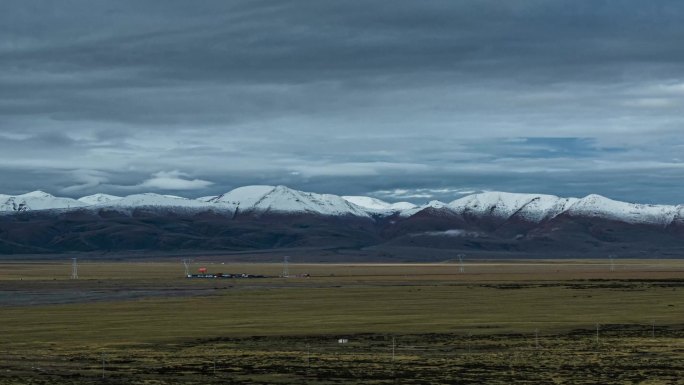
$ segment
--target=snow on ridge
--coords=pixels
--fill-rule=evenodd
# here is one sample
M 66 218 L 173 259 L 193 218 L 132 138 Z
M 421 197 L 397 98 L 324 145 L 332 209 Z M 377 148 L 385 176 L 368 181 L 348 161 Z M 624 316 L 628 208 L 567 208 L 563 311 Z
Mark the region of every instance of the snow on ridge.
M 36 190 L 31 192 L 15 196 L 18 198 L 45 198 L 43 199 L 55 198 L 55 196 L 40 190 Z
M 129 195 L 120 199 L 95 205 L 93 207 L 101 208 L 104 207 L 126 207 L 130 208 L 139 207 L 171 207 L 200 208 L 209 206 L 205 203 L 186 198 L 152 193 L 144 193 L 138 194 Z
M 449 203 L 449 206 L 456 212 L 462 215 L 469 215 L 480 216 L 491 215 L 498 218 L 506 220 L 514 216 L 532 222 L 539 222 L 552 219 L 564 212 L 573 204 L 577 201 L 577 198 L 562 198 L 557 196 L 544 194 L 531 194 L 496 192 L 487 192 L 471 195 L 458 199 Z
M 409 217 L 414 215 L 421 211 L 429 208 L 434 209 L 447 211 L 451 212 L 452 210 L 449 205 L 443 202 L 437 200 L 433 200 L 423 205 L 414 207 L 406 210 L 401 211 L 399 214 L 402 217 Z
M 211 196 L 207 196 L 196 198 L 195 199 L 196 201 L 205 202 L 205 203 L 209 202 L 218 198 L 218 196 L 213 195 Z
M 20 211 L 78 207 L 86 207 L 96 209 L 108 208 L 117 209 L 128 209 L 137 207 L 224 210 L 229 211 L 285 213 L 307 213 L 334 216 L 353 216 L 366 217 L 370 216 L 366 210 L 343 199 L 337 195 L 309 193 L 290 189 L 284 186 L 244 186 L 218 196 L 195 199 L 189 199 L 177 196 L 148 193 L 135 194 L 124 197 L 120 197 L 104 194 L 96 194 L 81 198 L 77 200 L 69 198 L 58 198 L 43 192 L 35 192 L 18 196 L 0 196 L 0 211 Z
M 391 206 L 391 204 L 385 201 L 376 198 L 364 196 L 342 196 L 343 199 L 356 205 L 367 209 L 378 210 L 388 210 Z
M 381 212 L 394 212 L 408 210 L 417 207 L 415 204 L 408 202 L 400 202 L 390 203 L 376 198 L 364 196 L 342 196 L 343 199 L 365 209 Z
M 491 215 L 506 220 L 515 216 L 536 223 L 552 219 L 561 214 L 567 213 L 572 216 L 580 216 L 597 217 L 625 222 L 634 224 L 639 223 L 666 226 L 672 223 L 677 214 L 677 210 L 675 206 L 634 204 L 616 201 L 594 194 L 580 199 L 576 198 L 563 198 L 551 195 L 539 194 L 522 194 L 499 192 L 486 192 L 467 196 L 449 203 L 449 208 L 462 215 L 486 216 Z
M 463 214 L 473 214 L 477 215 L 490 214 L 495 216 L 508 218 L 531 203 L 540 210 L 547 210 L 556 205 L 561 198 L 550 195 L 520 194 L 501 192 L 485 192 L 471 195 L 458 199 L 449 203 L 449 206 L 457 212 Z
M 363 217 L 368 217 L 369 215 L 364 209 L 345 200 L 339 196 L 330 194 L 320 194 L 300 191 L 291 189 L 285 186 L 277 186 L 264 194 L 251 206 L 250 211 L 261 212 L 273 212 L 277 213 L 290 212 L 298 212 L 309 213 L 332 216 L 342 216 L 349 215 Z M 266 191 L 265 186 L 260 186 L 259 191 Z
M 676 214 L 675 215 L 672 222 L 680 224 L 684 224 L 684 205 L 677 205 L 675 209 Z
M 123 197 L 106 194 L 100 193 L 82 197 L 77 200 L 89 205 L 93 205 L 97 204 L 106 203 L 118 200 L 123 199 Z
M 678 215 L 678 206 L 661 205 L 639 204 L 629 203 L 617 201 L 595 194 L 591 194 L 575 202 L 567 211 L 568 214 L 576 216 L 598 217 L 630 223 L 641 223 L 655 225 L 666 226 L 672 223 Z
M 418 206 L 412 203 L 403 201 L 399 202 L 391 203 L 391 209 L 396 210 L 408 210 L 416 207 Z
M 363 208 L 348 202 L 341 197 L 336 195 L 305 192 L 291 189 L 285 186 L 254 185 L 240 187 L 218 196 L 206 200 L 207 203 L 220 204 L 223 208 L 241 212 L 268 213 L 307 213 L 331 216 L 344 216 L 349 215 L 363 217 L 370 216 Z
M 389 203 L 376 198 L 359 196 L 342 196 L 305 192 L 291 189 L 285 186 L 254 185 L 237 188 L 221 195 L 194 199 L 150 193 L 137 194 L 121 197 L 105 194 L 96 194 L 76 199 L 56 197 L 41 190 L 19 195 L 0 195 L 0 212 L 13 212 L 35 210 L 68 209 L 89 207 L 96 208 L 116 208 L 155 207 L 187 209 L 200 209 L 263 213 L 304 213 L 331 216 L 346 216 L 369 217 L 375 215 L 397 215 L 409 217 L 427 208 L 443 211 L 445 215 L 492 216 L 505 220 L 515 217 L 537 223 L 552 219 L 561 214 L 573 216 L 596 217 L 625 222 L 665 226 L 675 222 L 684 224 L 684 206 L 651 205 L 620 202 L 594 194 L 581 198 L 563 198 L 551 195 L 537 194 L 522 194 L 499 192 L 488 192 L 470 195 L 447 203 L 435 201 L 419 206 L 407 202 Z
M 42 191 L 35 191 L 15 196 L 5 195 L 0 195 L 0 212 L 17 212 L 37 210 L 66 209 L 77 208 L 87 206 L 86 204 L 75 199 L 56 197 Z
M 228 192 L 218 196 L 213 199 L 209 200 L 209 202 L 216 203 L 221 203 L 233 206 L 237 208 L 241 206 L 243 208 L 253 206 L 266 195 L 274 190 L 276 186 L 260 185 L 253 185 L 251 186 L 245 186 L 236 188 Z
M 552 219 L 565 212 L 579 199 L 575 198 L 562 198 L 545 195 L 541 195 L 532 199 L 514 214 L 526 220 L 539 223 L 543 221 Z

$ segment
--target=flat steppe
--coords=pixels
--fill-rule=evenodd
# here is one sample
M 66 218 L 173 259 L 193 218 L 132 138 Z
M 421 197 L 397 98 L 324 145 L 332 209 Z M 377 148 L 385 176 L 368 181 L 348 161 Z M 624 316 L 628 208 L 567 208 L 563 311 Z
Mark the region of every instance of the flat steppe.
M 187 279 L 180 260 L 145 262 L 91 262 L 79 259 L 78 279 L 70 279 L 71 260 L 62 261 L 0 262 L 0 383 L 91 383 L 99 380 L 114 383 L 378 383 L 561 383 L 680 384 L 684 369 L 684 260 L 616 260 L 612 268 L 608 260 L 467 261 L 463 264 L 288 264 L 289 277 L 280 277 L 284 265 L 221 262 L 220 258 L 195 258 L 189 266 L 193 272 L 202 266 L 211 272 L 258 274 L 269 278 L 239 279 Z

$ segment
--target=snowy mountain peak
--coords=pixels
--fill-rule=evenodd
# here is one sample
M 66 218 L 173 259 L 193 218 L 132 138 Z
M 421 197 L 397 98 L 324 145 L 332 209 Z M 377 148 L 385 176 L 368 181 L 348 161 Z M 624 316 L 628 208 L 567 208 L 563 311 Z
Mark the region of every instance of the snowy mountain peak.
M 245 186 L 234 189 L 226 193 L 209 200 L 208 202 L 230 204 L 237 206 L 249 207 L 255 204 L 266 195 L 274 190 L 276 186 L 258 185 L 251 186 Z
M 502 220 L 506 220 L 514 216 L 518 216 L 522 219 L 535 222 L 539 222 L 553 218 L 566 210 L 570 204 L 575 203 L 575 198 L 561 198 L 553 195 L 537 194 L 526 194 L 499 192 L 485 192 L 464 197 L 450 203 L 448 206 L 461 215 L 478 216 L 483 216 L 488 215 Z
M 326 194 L 309 193 L 291 189 L 285 186 L 278 186 L 274 187 L 269 191 L 267 186 L 252 186 L 254 190 L 258 191 L 262 195 L 255 200 L 251 207 L 242 206 L 243 211 L 244 209 L 257 212 L 273 212 L 277 213 L 290 212 L 308 213 L 333 216 L 342 216 L 346 215 L 366 217 L 369 216 L 362 208 L 351 203 L 336 195 Z
M 81 207 L 86 206 L 86 204 L 70 198 L 62 198 L 51 195 L 42 191 L 34 191 L 29 193 L 14 196 L 4 195 L 0 196 L 0 211 L 19 212 L 34 210 L 65 209 Z
M 567 213 L 574 216 L 599 217 L 629 223 L 640 223 L 663 226 L 666 226 L 672 222 L 678 214 L 677 206 L 636 204 L 617 201 L 596 194 L 592 194 L 578 200 L 568 208 Z
M 116 201 L 124 198 L 121 197 L 107 194 L 106 194 L 99 193 L 79 198 L 78 201 L 82 202 L 89 205 L 93 205 L 106 203 Z
M 580 205 L 585 204 L 598 204 L 607 203 L 611 204 L 617 201 L 614 201 L 601 195 L 595 194 L 591 194 L 579 199 L 576 203 Z
M 449 205 L 454 208 L 467 208 L 475 210 L 492 210 L 503 212 L 507 210 L 516 211 L 525 205 L 533 201 L 544 202 L 548 204 L 555 202 L 561 198 L 552 195 L 532 194 L 511 193 L 503 192 L 485 192 L 467 196 L 451 202 Z
M 420 206 L 406 202 L 390 203 L 376 198 L 361 196 L 341 196 L 298 191 L 285 186 L 255 185 L 236 188 L 222 195 L 191 199 L 175 196 L 150 193 L 137 194 L 121 197 L 105 194 L 95 194 L 77 199 L 57 197 L 42 191 L 36 191 L 20 195 L 0 195 L 0 212 L 18 212 L 34 210 L 68 209 L 90 207 L 94 209 L 111 208 L 162 207 L 166 209 L 218 210 L 233 213 L 245 213 L 310 214 L 326 216 L 345 216 L 366 217 L 397 214 L 402 217 L 409 217 L 429 208 L 450 216 L 457 215 L 464 219 L 491 218 L 502 223 L 514 219 L 537 223 L 551 220 L 560 215 L 579 217 L 599 218 L 630 223 L 666 226 L 674 222 L 684 224 L 684 206 L 649 205 L 620 202 L 595 194 L 579 199 L 540 194 L 523 194 L 500 192 L 486 192 L 463 197 L 447 204 L 436 200 Z
M 49 198 L 55 198 L 55 196 L 40 190 L 36 190 L 36 191 L 31 192 L 16 196 L 19 198 L 44 198 L 42 199 Z
M 294 190 L 285 186 L 254 185 L 237 188 L 214 198 L 210 198 L 207 202 L 222 205 L 238 212 L 271 213 L 307 213 L 320 215 L 339 216 L 348 215 L 366 217 L 370 215 L 362 208 L 350 203 L 337 195 L 311 193 Z

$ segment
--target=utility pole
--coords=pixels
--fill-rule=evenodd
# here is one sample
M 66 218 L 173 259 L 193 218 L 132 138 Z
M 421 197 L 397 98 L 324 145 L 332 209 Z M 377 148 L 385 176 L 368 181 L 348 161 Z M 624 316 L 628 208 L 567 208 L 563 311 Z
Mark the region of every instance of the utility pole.
M 464 262 L 465 254 L 458 254 L 457 256 L 459 260 L 459 273 L 463 273 L 465 270 L 464 266 Z
M 289 277 L 289 256 L 284 256 L 283 265 L 283 269 L 282 276 L 286 278 Z
M 655 320 L 652 320 L 652 338 L 655 338 Z
M 609 255 L 610 263 L 610 270 L 611 272 L 615 271 L 615 267 L 614 262 L 615 255 L 611 255 L 613 254 Z
M 472 334 L 473 333 L 469 332 L 467 334 L 467 349 L 468 353 L 471 353 L 471 338 Z
M 395 359 L 395 351 L 396 347 L 395 338 L 393 335 L 392 340 L 392 360 L 394 363 Z
M 599 327 L 600 327 L 599 323 L 596 323 L 596 344 L 600 343 L 599 342 Z
M 306 355 L 306 368 L 307 366 L 306 372 L 306 376 L 310 375 L 309 374 L 310 364 L 310 345 L 308 344 L 306 344 L 306 350 L 307 348 Z
M 182 262 L 184 266 L 185 276 L 186 277 L 190 274 L 189 269 L 189 267 L 190 259 L 182 259 Z
M 71 279 L 78 279 L 78 267 L 77 258 L 72 258 L 72 268 Z
M 392 340 L 392 347 L 391 366 L 391 375 L 393 379 L 393 383 L 396 383 L 395 370 L 395 348 L 396 344 L 395 342 L 395 338 L 393 335 Z
M 105 352 L 102 352 L 102 377 L 104 380 L 105 376 L 105 367 L 106 357 Z
M 535 329 L 535 345 L 536 349 L 539 349 L 539 328 Z

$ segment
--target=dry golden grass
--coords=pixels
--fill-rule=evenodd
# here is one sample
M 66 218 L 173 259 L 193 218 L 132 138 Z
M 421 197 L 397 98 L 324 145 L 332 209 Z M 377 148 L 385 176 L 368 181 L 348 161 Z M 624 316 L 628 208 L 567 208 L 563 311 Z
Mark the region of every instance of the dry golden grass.
M 315 277 L 328 278 L 334 276 L 335 280 L 364 279 L 376 280 L 380 279 L 437 280 L 485 281 L 519 281 L 598 279 L 675 279 L 684 278 L 684 260 L 670 259 L 672 260 L 624 260 L 615 262 L 615 271 L 610 271 L 608 260 L 553 260 L 470 262 L 464 264 L 465 274 L 459 273 L 459 265 L 454 263 L 440 264 L 289 264 L 291 275 L 308 273 Z M 168 280 L 183 276 L 183 267 L 180 262 L 97 262 L 79 261 L 79 276 L 83 279 L 128 280 Z M 61 262 L 0 262 L 0 281 L 15 280 L 68 280 L 71 273 L 71 261 Z M 191 263 L 193 273 L 199 266 L 205 266 L 212 272 L 238 272 L 279 276 L 282 271 L 282 265 L 269 263 L 257 264 L 206 262 L 197 259 Z
M 11 296 L 13 306 L 1 307 L 0 363 L 5 362 L 6 374 L 0 364 L 0 383 L 10 383 L 23 375 L 36 380 L 36 361 L 50 372 L 50 381 L 90 382 L 97 374 L 97 354 L 105 350 L 119 366 L 110 370 L 124 380 L 203 383 L 229 381 L 260 383 L 298 383 L 315 373 L 318 383 L 338 375 L 339 382 L 386 383 L 402 370 L 405 377 L 421 378 L 430 383 L 450 383 L 457 377 L 503 384 L 512 381 L 584 383 L 572 371 L 588 376 L 598 369 L 603 383 L 637 383 L 650 377 L 658 383 L 670 383 L 684 352 L 681 335 L 684 281 L 684 262 L 676 260 L 620 261 L 613 272 L 605 261 L 575 261 L 470 262 L 460 274 L 458 265 L 290 264 L 290 274 L 310 273 L 312 278 L 220 279 L 184 279 L 180 262 L 121 263 L 80 263 L 79 280 L 69 280 L 70 263 L 4 263 L 0 265 L 0 295 Z M 210 271 L 237 272 L 278 276 L 281 264 L 209 264 L 194 262 L 193 268 L 206 264 Z M 401 339 L 400 360 L 406 368 L 387 367 L 388 335 Z M 219 349 L 222 376 L 197 378 L 192 375 L 208 375 L 208 361 Z M 315 344 L 315 369 L 304 368 L 301 359 L 308 343 Z M 352 336 L 353 350 L 340 350 L 330 344 L 336 336 Z M 530 349 L 535 328 L 542 333 L 544 356 Z M 602 346 L 594 346 L 594 323 L 601 323 Z M 461 356 L 470 344 L 475 344 L 473 356 Z M 653 320 L 658 329 L 658 339 L 650 338 Z M 647 368 L 657 363 L 662 370 L 653 375 Z M 630 362 L 632 369 L 615 367 L 619 362 Z M 610 382 L 613 372 L 621 382 Z M 377 353 L 386 361 L 378 364 Z

